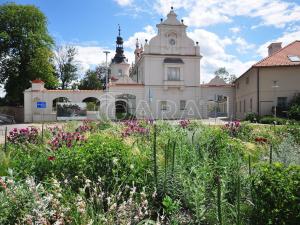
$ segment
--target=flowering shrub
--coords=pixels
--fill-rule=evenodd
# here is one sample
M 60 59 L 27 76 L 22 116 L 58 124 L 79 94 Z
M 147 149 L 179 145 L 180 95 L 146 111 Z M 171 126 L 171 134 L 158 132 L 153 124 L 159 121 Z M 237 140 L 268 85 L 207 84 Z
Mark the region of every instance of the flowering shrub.
M 19 129 L 15 128 L 11 131 L 9 132 L 8 139 L 9 142 L 17 144 L 20 143 L 33 143 L 33 144 L 38 142 L 38 129 L 34 127 L 26 127 L 28 128 L 23 128 Z
M 77 129 L 76 127 L 76 132 L 78 132 L 83 133 L 89 131 L 93 131 L 94 129 L 94 125 L 96 124 L 93 124 L 93 122 L 89 120 L 84 120 L 83 123 L 83 125 L 80 125 Z
M 183 129 L 187 128 L 190 124 L 190 121 L 188 120 L 181 120 L 180 122 L 179 120 L 179 124 Z
M 241 125 L 239 121 L 231 121 L 227 123 L 226 123 L 224 127 L 223 128 L 228 132 L 229 132 L 230 135 L 235 136 L 236 136 L 238 132 L 240 129 Z
M 82 143 L 86 141 L 86 137 L 78 132 L 66 132 L 60 131 L 50 140 L 48 144 L 49 144 L 52 150 L 56 150 L 61 147 L 64 146 L 68 147 L 69 148 L 75 145 L 81 144 Z
M 122 133 L 122 137 L 126 137 L 131 135 L 134 134 L 146 135 L 149 134 L 149 129 L 141 125 L 143 124 L 136 120 L 129 120 L 124 122 L 125 128 Z
M 0 224 L 69 224 L 71 221 L 71 203 L 64 201 L 62 189 L 56 180 L 51 181 L 52 190 L 47 190 L 45 186 L 42 183 L 36 184 L 33 178 L 26 178 L 25 182 L 18 182 L 10 178 L 5 179 L 6 185 L 6 189 L 0 195 Z
M 48 127 L 48 128 L 52 135 L 56 135 L 61 132 L 62 132 L 62 129 L 57 126 L 53 126 L 55 127 Z

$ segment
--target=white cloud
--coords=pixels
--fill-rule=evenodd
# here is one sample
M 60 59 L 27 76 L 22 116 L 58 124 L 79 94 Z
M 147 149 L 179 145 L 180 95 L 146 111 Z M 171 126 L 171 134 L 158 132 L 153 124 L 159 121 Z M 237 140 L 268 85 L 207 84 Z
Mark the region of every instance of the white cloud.
M 275 0 L 271 1 L 267 0 L 242 0 L 244 1 L 236 0 L 156 0 L 155 8 L 158 13 L 165 15 L 170 10 L 170 6 L 174 5 L 175 9 L 183 8 L 189 14 L 184 18 L 188 25 L 198 27 L 202 27 L 220 23 L 227 23 L 232 22 L 234 16 L 243 16 L 253 18 L 259 18 L 260 22 L 256 26 L 273 26 L 282 28 L 289 23 L 293 23 L 300 20 L 300 5 L 292 2 L 286 2 L 282 0 Z
M 82 77 L 87 70 L 95 68 L 96 66 L 100 64 L 104 64 L 106 61 L 106 54 L 102 51 L 109 51 L 108 58 L 108 65 L 110 64 L 111 60 L 114 56 L 115 55 L 115 51 L 114 49 L 110 49 L 97 45 L 88 45 L 85 43 L 81 44 L 76 44 L 72 45 L 76 48 L 77 53 L 75 59 L 79 67 L 79 72 L 81 76 Z M 128 62 L 131 63 L 134 61 L 134 55 L 132 51 L 124 51 L 125 56 L 128 58 Z
M 241 37 L 237 37 L 236 39 L 235 37 L 234 43 L 235 43 L 237 47 L 236 48 L 239 53 L 246 53 L 250 50 L 254 49 L 255 48 L 255 44 L 249 43 L 243 38 Z
M 260 56 L 264 58 L 265 57 L 268 55 L 268 48 L 267 48 L 271 43 L 276 42 L 282 42 L 282 47 L 283 47 L 291 43 L 296 40 L 299 40 L 300 38 L 300 27 L 297 28 L 299 29 L 297 29 L 292 32 L 287 32 L 285 33 L 280 37 L 279 38 L 268 41 L 263 44 L 258 48 L 257 52 Z
M 191 8 L 194 2 L 194 0 L 156 0 L 156 1 L 154 4 L 154 9 L 159 13 L 164 16 L 171 11 L 170 10 L 171 6 L 173 6 L 175 11 L 178 9 L 182 8 L 186 9 L 186 10 Z
M 113 0 L 116 2 L 121 6 L 127 6 L 132 4 L 133 2 L 133 0 Z
M 84 46 L 76 45 L 78 46 L 74 46 L 77 50 L 77 54 L 75 58 L 75 60 L 79 62 L 81 69 L 81 71 L 85 71 L 101 63 L 105 62 L 106 58 L 105 53 L 103 53 L 104 50 L 108 50 L 104 48 L 99 46 Z M 109 54 L 109 57 L 111 57 L 112 54 Z M 108 51 L 112 52 L 114 51 L 110 50 Z M 108 58 L 109 62 L 110 60 L 110 58 Z
M 136 44 L 136 39 L 138 39 L 140 43 L 144 44 L 145 43 L 145 39 L 149 40 L 156 35 L 156 31 L 154 27 L 149 25 L 143 28 L 144 31 L 138 32 L 135 33 L 124 42 L 124 47 L 129 49 L 133 51 L 134 51 Z
M 203 57 L 201 61 L 201 81 L 207 82 L 214 77 L 214 71 L 221 67 L 225 67 L 230 73 L 239 76 L 246 71 L 249 67 L 255 63 L 254 61 L 250 61 L 244 62 L 235 56 L 231 55 L 226 52 L 226 47 L 233 44 L 235 42 L 228 38 L 223 39 L 214 33 L 207 31 L 203 29 L 196 29 L 193 31 L 188 33 L 188 36 L 195 40 L 199 40 L 200 50 Z
M 230 30 L 232 33 L 239 33 L 240 32 L 240 28 L 238 27 L 231 27 Z

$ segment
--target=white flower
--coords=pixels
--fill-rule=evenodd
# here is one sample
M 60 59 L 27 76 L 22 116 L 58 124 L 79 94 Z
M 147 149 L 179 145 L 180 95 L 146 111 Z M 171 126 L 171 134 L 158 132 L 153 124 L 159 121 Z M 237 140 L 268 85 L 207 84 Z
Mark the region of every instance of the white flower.
M 93 220 L 91 219 L 87 225 L 92 225 L 93 224 Z
M 133 170 L 134 169 L 134 165 L 132 164 L 130 164 L 130 169 Z
M 117 165 L 118 161 L 118 158 L 114 157 L 113 160 L 113 164 L 116 165 Z
M 115 210 L 117 206 L 117 204 L 115 203 L 110 206 L 110 210 Z
M 107 197 L 107 204 L 110 205 L 111 197 Z
M 87 184 L 92 182 L 90 181 L 92 180 L 87 179 L 85 181 Z

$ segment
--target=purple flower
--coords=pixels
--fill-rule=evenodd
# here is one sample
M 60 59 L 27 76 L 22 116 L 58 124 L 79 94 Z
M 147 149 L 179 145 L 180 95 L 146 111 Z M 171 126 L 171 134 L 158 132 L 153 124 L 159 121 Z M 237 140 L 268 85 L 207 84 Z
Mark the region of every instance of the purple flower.
M 190 123 L 190 121 L 188 120 L 181 120 L 180 122 L 179 120 L 179 125 L 184 129 L 188 127 Z

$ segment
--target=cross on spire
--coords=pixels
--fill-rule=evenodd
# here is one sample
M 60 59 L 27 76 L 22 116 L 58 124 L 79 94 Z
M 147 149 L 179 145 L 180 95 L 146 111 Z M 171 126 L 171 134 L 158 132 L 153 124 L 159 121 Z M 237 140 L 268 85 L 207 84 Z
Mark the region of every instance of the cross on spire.
M 118 34 L 119 38 L 121 35 L 121 31 L 120 24 L 118 24 Z

